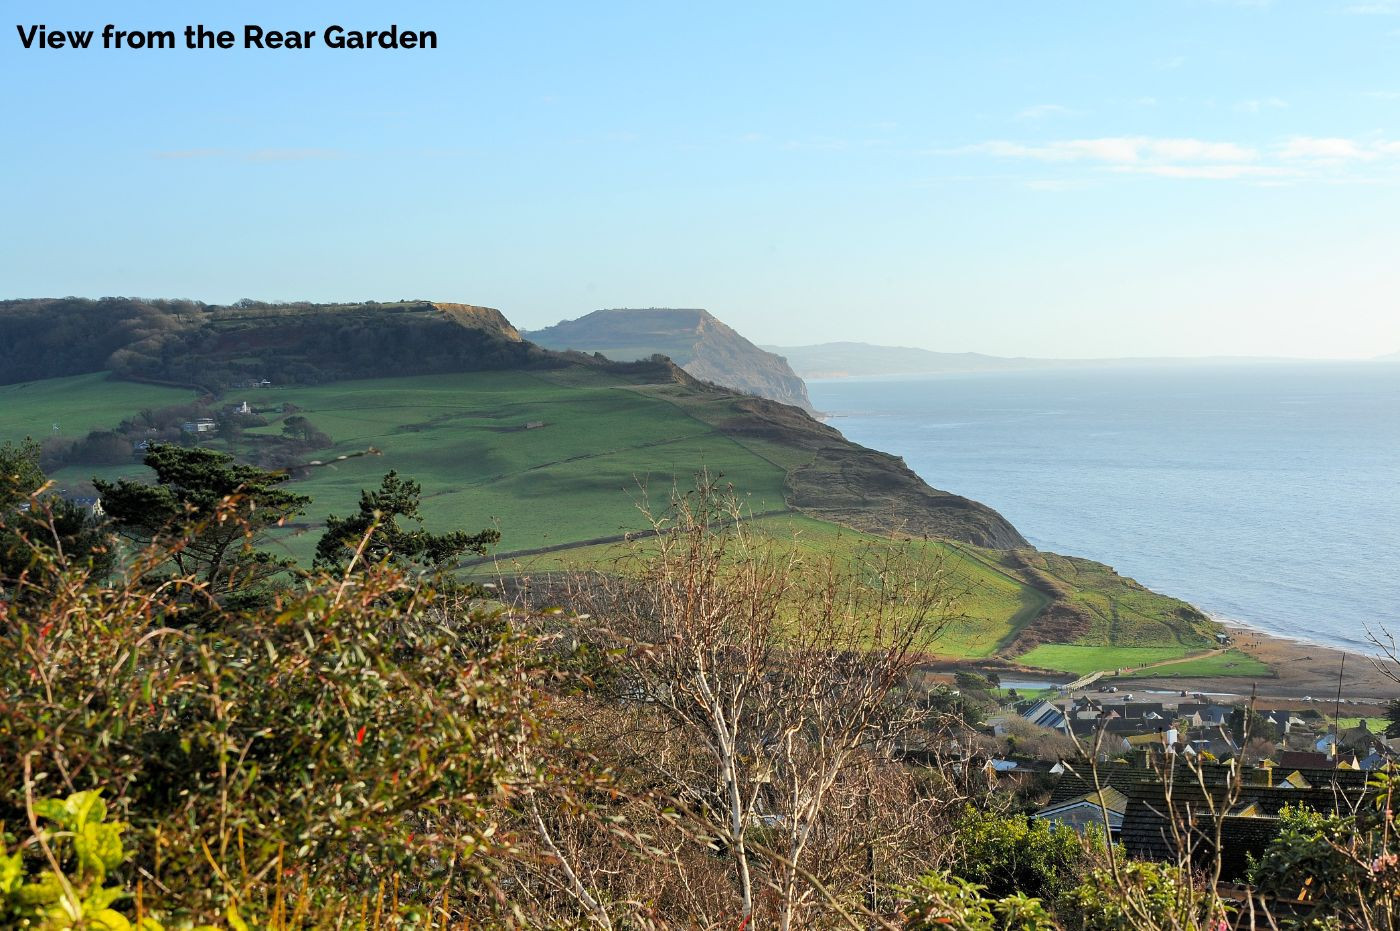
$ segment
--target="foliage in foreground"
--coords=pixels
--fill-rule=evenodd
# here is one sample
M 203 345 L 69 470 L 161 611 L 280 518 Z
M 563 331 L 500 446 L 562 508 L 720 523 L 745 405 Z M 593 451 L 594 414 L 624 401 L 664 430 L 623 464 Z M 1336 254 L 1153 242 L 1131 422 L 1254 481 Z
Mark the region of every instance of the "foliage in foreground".
M 31 799 L 100 790 L 128 829 L 129 861 L 112 870 L 129 885 L 144 881 L 148 908 L 202 921 L 236 905 L 264 915 L 284 904 L 319 911 L 366 900 L 391 886 L 400 908 L 451 908 L 453 902 L 492 897 L 493 859 L 509 851 L 509 840 L 500 836 L 502 804 L 512 791 L 527 792 L 533 781 L 529 748 L 538 738 L 532 707 L 533 676 L 510 629 L 476 606 L 435 600 L 431 591 L 384 566 L 346 577 L 314 576 L 257 612 L 219 609 L 214 623 L 179 629 L 167 626 L 195 578 L 151 583 L 151 569 L 166 559 L 160 551 L 144 554 L 121 578 L 105 583 L 84 566 L 51 568 L 48 601 L 0 601 L 0 823 L 31 824 Z
M 971 813 L 991 792 L 967 759 L 938 757 L 964 733 L 958 719 L 908 687 L 911 671 L 948 616 L 947 591 L 937 573 L 882 548 L 849 565 L 803 561 L 792 549 L 754 538 L 710 488 L 678 501 L 628 578 L 573 577 L 561 588 L 575 613 L 492 608 L 432 589 L 384 556 L 344 574 L 313 573 L 245 608 L 215 597 L 207 577 L 167 574 L 178 538 L 163 535 L 110 579 L 93 559 L 64 557 L 61 543 L 28 536 L 21 576 L 0 593 L 0 822 L 9 829 L 0 858 L 0 920 L 54 928 L 257 927 L 474 925 L 559 928 L 814 928 L 1210 931 L 1247 926 L 1198 875 L 1174 865 L 1124 861 L 1117 851 L 1022 817 Z M 1354 825 L 1300 819 L 1257 869 L 1286 875 L 1300 854 L 1327 879 L 1316 887 L 1358 927 L 1389 927 L 1398 873 L 1388 820 L 1369 812 Z M 211 519 L 238 522 L 248 503 L 235 494 L 214 506 Z M 210 606 L 201 625 L 175 627 L 192 600 Z M 41 506 L 17 523 L 20 536 L 48 527 Z

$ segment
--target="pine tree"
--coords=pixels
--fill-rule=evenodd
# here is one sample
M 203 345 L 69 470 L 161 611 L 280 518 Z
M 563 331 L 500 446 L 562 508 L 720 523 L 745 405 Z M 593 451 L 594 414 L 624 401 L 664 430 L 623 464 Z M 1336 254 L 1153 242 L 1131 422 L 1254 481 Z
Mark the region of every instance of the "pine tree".
M 421 485 L 390 470 L 376 490 L 362 490 L 357 514 L 346 518 L 331 515 L 326 520 L 327 529 L 317 545 L 316 566 L 341 571 L 364 542 L 361 564 L 389 563 L 416 571 L 440 571 L 464 553 L 483 555 L 499 540 L 499 532 L 491 528 L 470 534 L 464 530 L 435 535 L 421 528 L 407 529 L 399 525 L 399 519 L 422 522 L 420 509 Z
M 290 476 L 236 463 L 230 455 L 212 450 L 162 444 L 153 446 L 142 461 L 156 473 L 155 485 L 124 479 L 113 482 L 94 480 L 107 514 L 119 534 L 141 547 L 157 542 L 170 550 L 169 561 L 179 575 L 194 577 L 206 584 L 216 599 L 236 590 L 247 592 L 290 564 L 259 550 L 271 529 L 302 513 L 311 498 L 279 488 Z

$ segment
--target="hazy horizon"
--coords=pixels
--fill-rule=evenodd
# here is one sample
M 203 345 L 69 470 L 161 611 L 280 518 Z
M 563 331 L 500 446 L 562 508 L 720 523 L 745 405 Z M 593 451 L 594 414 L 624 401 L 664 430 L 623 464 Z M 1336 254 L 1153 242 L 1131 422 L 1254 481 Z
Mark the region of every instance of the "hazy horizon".
M 192 12 L 169 1 L 127 10 L 17 11 L 16 21 L 62 28 L 179 28 L 194 20 L 214 28 L 383 28 L 435 29 L 440 47 L 424 51 L 24 50 L 11 28 L 0 59 L 13 138 L 0 157 L 11 187 L 0 271 L 6 297 L 74 295 L 325 301 L 425 297 L 497 306 L 521 328 L 536 329 L 607 306 L 703 306 L 759 344 L 842 341 L 1038 358 L 1247 356 L 1358 359 L 1400 351 L 1400 228 L 1400 3 L 1329 0 L 1305 6 L 1267 0 L 1101 0 L 1068 8 L 1000 2 L 969 5 L 722 4 L 696 9 L 655 4 L 462 6 L 341 1 Z

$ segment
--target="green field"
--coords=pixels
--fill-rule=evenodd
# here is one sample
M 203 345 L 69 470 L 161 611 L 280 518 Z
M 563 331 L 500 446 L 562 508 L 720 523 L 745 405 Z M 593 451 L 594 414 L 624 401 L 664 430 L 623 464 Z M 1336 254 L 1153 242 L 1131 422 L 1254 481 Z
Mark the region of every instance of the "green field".
M 1045 644 L 1025 653 L 1017 660 L 1028 665 L 1083 674 L 1103 670 L 1111 674 L 1122 668 L 1122 678 L 1181 677 L 1271 677 L 1273 673 L 1270 667 L 1237 650 L 1175 662 L 1171 661 L 1201 651 L 1178 646 L 1103 646 L 1083 644 Z
M 0 386 L 0 442 L 21 440 L 28 435 L 39 441 L 54 435 L 79 439 L 93 429 L 110 429 L 141 409 L 174 405 L 194 400 L 194 393 L 188 390 L 123 381 L 109 381 L 104 372 L 84 375 Z
M 1376 734 L 1383 734 L 1389 723 L 1388 719 L 1381 717 L 1355 717 L 1341 716 L 1337 722 L 1342 731 L 1360 726 L 1362 720 L 1366 721 L 1370 730 Z
M 1214 677 L 1219 676 L 1268 678 L 1273 676 L 1273 671 L 1265 664 L 1247 654 L 1237 650 L 1231 650 L 1224 653 L 1143 670 L 1129 674 L 1129 678 L 1170 677 Z
M 502 372 L 339 382 L 322 386 L 275 389 L 238 394 L 257 407 L 290 402 L 335 441 L 335 448 L 314 454 L 324 460 L 374 447 L 380 454 L 313 470 L 310 477 L 295 482 L 297 490 L 314 498 L 307 525 L 286 541 L 292 555 L 308 556 L 326 513 L 344 514 L 354 509 L 361 488 L 374 484 L 392 468 L 422 483 L 429 529 L 496 527 L 503 533 L 499 553 L 569 544 L 622 534 L 646 526 L 638 506 L 648 499 L 663 507 L 675 482 L 690 482 L 702 468 L 731 482 L 755 512 L 785 509 L 782 470 L 668 404 L 601 376 L 553 380 L 548 373 Z
M 1044 644 L 1029 651 L 1017 659 L 1025 665 L 1084 674 L 1100 670 L 1128 669 L 1185 656 L 1189 651 L 1179 646 L 1131 647 L 1084 645 Z
M 790 510 L 786 502 L 787 472 L 812 460 L 811 448 L 785 442 L 779 434 L 737 430 L 738 441 L 721 426 L 735 416 L 730 396 L 692 391 L 672 382 L 647 386 L 598 368 L 574 367 L 551 370 L 466 373 L 367 380 L 230 392 L 220 404 L 246 400 L 257 410 L 276 411 L 289 402 L 335 443 L 304 458 L 325 462 L 291 485 L 313 499 L 305 518 L 279 532 L 274 546 L 308 564 L 327 515 L 352 513 L 360 493 L 392 468 L 422 483 L 429 530 L 498 528 L 503 536 L 493 560 L 472 572 L 539 573 L 606 564 L 618 556 L 617 538 L 648 526 L 640 506 L 663 511 L 674 486 L 688 487 L 702 468 L 733 487 L 766 532 L 825 554 L 886 541 Z M 1181 621 L 1182 604 L 1155 594 L 1093 562 L 1032 553 L 1036 570 L 1093 618 L 1071 645 L 1041 645 L 1016 659 L 1029 665 L 1077 673 L 1150 663 L 1200 652 L 1204 635 Z M 939 562 L 957 607 L 934 649 L 950 657 L 982 658 L 1002 653 L 1041 613 L 1051 598 L 1002 552 L 936 541 L 917 545 L 923 558 Z M 0 387 L 0 441 L 48 434 L 56 421 L 66 437 L 114 426 L 142 408 L 189 402 L 190 391 L 108 380 L 99 374 Z M 87 478 L 148 475 L 135 461 L 130 466 L 68 467 L 53 477 L 71 484 Z M 1264 674 L 1236 659 L 1218 658 L 1172 668 L 1175 674 Z M 282 414 L 266 413 L 269 424 L 247 432 L 280 434 Z M 208 439 L 205 444 L 223 450 L 223 440 Z M 374 448 L 376 454 L 340 459 Z

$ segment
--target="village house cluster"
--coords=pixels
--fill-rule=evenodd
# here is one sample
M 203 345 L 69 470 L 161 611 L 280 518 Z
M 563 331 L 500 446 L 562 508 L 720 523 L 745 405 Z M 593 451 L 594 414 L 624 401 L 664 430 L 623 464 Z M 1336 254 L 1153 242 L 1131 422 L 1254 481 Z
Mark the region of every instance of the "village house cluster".
M 1039 787 L 1041 803 L 1034 817 L 1081 831 L 1105 829 L 1134 858 L 1176 861 L 1185 855 L 1200 862 L 1213 855 L 1218 827 L 1223 881 L 1243 881 L 1249 857 L 1259 857 L 1279 832 L 1281 810 L 1292 804 L 1327 814 L 1347 814 L 1372 801 L 1375 771 L 1400 768 L 1400 740 L 1372 730 L 1363 716 L 1356 726 L 1338 728 L 1340 702 L 1333 708 L 1297 707 L 1255 708 L 1184 694 L 1176 700 L 1132 700 L 1130 696 L 1082 694 L 1051 699 L 1013 699 L 983 723 L 990 735 L 1000 738 L 1026 723 L 1075 739 L 1083 752 L 1078 762 L 1000 754 L 985 759 L 986 776 L 1011 788 Z

